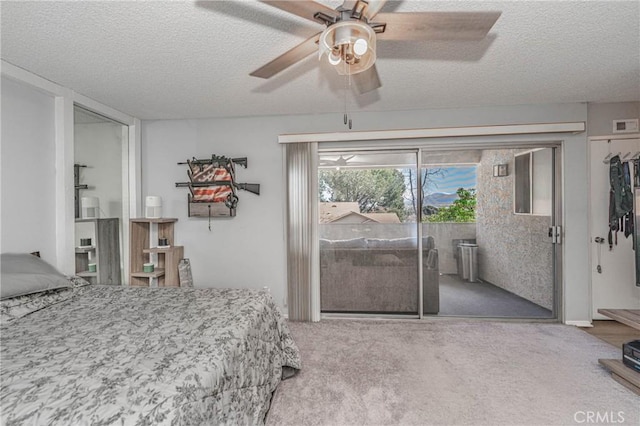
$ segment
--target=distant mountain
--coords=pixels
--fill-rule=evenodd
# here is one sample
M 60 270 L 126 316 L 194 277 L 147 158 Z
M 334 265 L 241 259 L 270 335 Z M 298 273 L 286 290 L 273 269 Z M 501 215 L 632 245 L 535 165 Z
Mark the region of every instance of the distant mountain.
M 424 205 L 429 205 L 437 207 L 443 207 L 452 205 L 455 200 L 458 199 L 458 195 L 455 193 L 433 193 L 426 195 L 424 201 Z

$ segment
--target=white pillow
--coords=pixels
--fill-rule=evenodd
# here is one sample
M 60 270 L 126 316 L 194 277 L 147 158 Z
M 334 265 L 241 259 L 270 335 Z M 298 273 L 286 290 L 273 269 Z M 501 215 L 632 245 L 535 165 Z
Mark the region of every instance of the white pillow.
M 0 298 L 2 300 L 23 295 L 31 294 L 54 289 L 70 287 L 71 283 L 67 280 L 65 276 L 59 272 L 52 266 L 40 258 L 30 254 L 14 253 L 2 253 L 0 260 L 1 265 Z

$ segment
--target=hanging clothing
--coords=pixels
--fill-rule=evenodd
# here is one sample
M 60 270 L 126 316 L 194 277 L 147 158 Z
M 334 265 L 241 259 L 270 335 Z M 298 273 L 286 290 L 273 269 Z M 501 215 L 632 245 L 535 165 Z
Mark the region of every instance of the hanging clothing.
M 631 210 L 623 217 L 624 223 L 624 234 L 626 239 L 627 238 L 634 233 L 634 224 L 633 201 L 633 196 L 631 195 Z M 630 162 L 624 162 L 623 167 L 624 179 L 625 187 L 629 188 L 629 194 L 633 194 L 632 193 L 631 188 L 631 183 Z
M 626 172 L 618 154 L 610 159 L 610 186 L 609 209 L 609 230 L 608 241 L 611 250 L 614 244 L 617 244 L 617 231 L 624 229 L 625 220 L 625 216 L 632 214 L 633 208 L 633 197 L 630 185 L 630 179 L 628 163 L 626 163 Z

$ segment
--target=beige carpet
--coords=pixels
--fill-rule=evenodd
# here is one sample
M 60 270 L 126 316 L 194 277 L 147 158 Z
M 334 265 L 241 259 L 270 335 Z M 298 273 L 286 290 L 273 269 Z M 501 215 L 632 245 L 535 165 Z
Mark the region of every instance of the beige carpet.
M 266 425 L 560 425 L 597 424 L 586 419 L 599 420 L 598 424 L 640 425 L 640 398 L 614 381 L 598 364 L 598 358 L 619 358 L 620 350 L 574 327 L 554 324 L 501 322 L 332 320 L 315 323 L 289 323 L 302 355 L 303 370 L 296 376 L 281 383 L 275 393 Z

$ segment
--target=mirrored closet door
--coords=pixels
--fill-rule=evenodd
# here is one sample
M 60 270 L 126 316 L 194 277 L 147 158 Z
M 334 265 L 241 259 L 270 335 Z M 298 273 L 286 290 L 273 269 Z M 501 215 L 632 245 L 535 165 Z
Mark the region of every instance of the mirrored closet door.
M 74 150 L 75 218 L 75 247 L 76 273 L 93 283 L 119 285 L 123 284 L 127 253 L 129 209 L 128 200 L 128 126 L 75 105 L 74 110 Z

